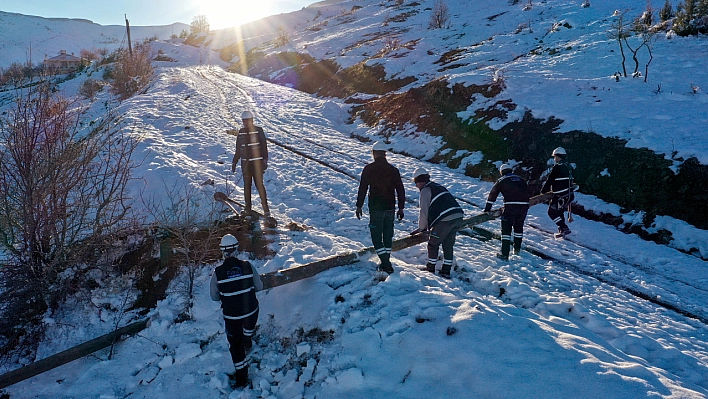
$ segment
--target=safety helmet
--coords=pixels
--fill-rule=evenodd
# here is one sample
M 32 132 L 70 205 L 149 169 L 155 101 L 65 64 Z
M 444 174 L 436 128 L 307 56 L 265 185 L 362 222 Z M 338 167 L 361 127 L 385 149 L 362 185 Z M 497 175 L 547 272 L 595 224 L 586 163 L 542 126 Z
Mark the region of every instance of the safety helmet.
M 419 176 L 425 175 L 429 175 L 429 174 L 425 169 L 421 168 L 417 168 L 413 173 L 413 178 L 414 182 Z
M 372 151 L 388 151 L 389 147 L 382 141 L 378 141 L 374 143 L 372 147 Z
M 504 174 L 504 171 L 511 171 L 512 169 L 513 168 L 509 165 L 505 163 L 499 167 L 499 170 L 500 174 Z
M 241 119 L 253 119 L 253 114 L 251 111 L 245 110 L 241 115 Z
M 561 147 L 558 147 L 552 151 L 552 156 L 561 155 L 559 156 L 564 156 L 566 155 L 566 151 L 565 149 Z
M 222 237 L 220 244 L 220 249 L 224 252 L 231 252 L 236 249 L 237 249 L 238 245 L 238 241 L 237 240 L 234 236 L 230 234 L 227 234 Z

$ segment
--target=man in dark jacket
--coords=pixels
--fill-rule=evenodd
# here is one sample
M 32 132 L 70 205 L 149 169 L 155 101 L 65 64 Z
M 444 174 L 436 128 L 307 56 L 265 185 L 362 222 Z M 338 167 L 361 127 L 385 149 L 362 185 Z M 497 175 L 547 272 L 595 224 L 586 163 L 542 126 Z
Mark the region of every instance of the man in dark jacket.
M 443 250 L 443 264 L 438 275 L 449 279 L 453 262 L 453 249 L 457 233 L 463 222 L 464 212 L 452 194 L 444 187 L 430 180 L 430 176 L 426 170 L 419 168 L 414 171 L 413 179 L 420 192 L 420 202 L 419 227 L 411 235 L 424 231 L 429 231 L 430 235 L 427 247 L 428 255 L 426 270 L 434 274 L 441 243 Z
M 387 146 L 382 142 L 376 142 L 372 148 L 374 162 L 366 165 L 363 170 L 361 175 L 356 204 L 356 215 L 359 220 L 363 214 L 362 207 L 368 191 L 370 221 L 369 226 L 374 247 L 381 261 L 379 269 L 390 274 L 394 271 L 390 259 L 394 226 L 394 214 L 402 221 L 404 214 L 405 192 L 399 170 L 387 162 L 386 156 Z M 396 197 L 398 201 L 398 210 L 396 213 Z
M 509 257 L 511 242 L 513 237 L 514 254 L 519 254 L 523 237 L 523 229 L 524 223 L 529 207 L 529 200 L 530 196 L 526 182 L 520 177 L 513 172 L 511 167 L 506 164 L 502 164 L 499 169 L 500 173 L 502 177 L 498 179 L 489 194 L 484 212 L 489 212 L 492 206 L 501 192 L 504 203 L 501 219 L 501 253 L 497 254 L 498 258 L 505 260 Z
M 572 232 L 565 223 L 565 217 L 564 213 L 574 199 L 572 169 L 566 162 L 566 158 L 567 154 L 564 148 L 559 147 L 554 150 L 552 154 L 555 163 L 546 181 L 541 190 L 541 193 L 553 192 L 553 196 L 549 204 L 548 215 L 558 227 L 559 232 L 554 235 L 557 237 L 564 237 Z
M 246 214 L 251 211 L 251 198 L 252 184 L 254 181 L 259 194 L 264 214 L 265 217 L 270 217 L 270 213 L 263 178 L 264 173 L 267 168 L 268 160 L 268 155 L 267 144 L 265 134 L 262 128 L 254 125 L 252 112 L 245 110 L 242 114 L 242 120 L 245 126 L 239 130 L 237 139 L 236 148 L 232 163 L 232 172 L 235 172 L 237 164 L 240 158 L 244 184 L 245 210 Z
M 210 287 L 210 295 L 213 301 L 221 301 L 226 333 L 235 370 L 235 386 L 241 388 L 248 386 L 248 361 L 246 357 L 246 351 L 250 349 L 252 344 L 251 338 L 255 330 L 259 312 L 259 305 L 255 291 L 262 290 L 263 284 L 255 268 L 248 262 L 237 259 L 238 243 L 234 235 L 228 234 L 221 239 L 220 248 L 225 258 L 223 264 L 217 267 L 212 275 Z

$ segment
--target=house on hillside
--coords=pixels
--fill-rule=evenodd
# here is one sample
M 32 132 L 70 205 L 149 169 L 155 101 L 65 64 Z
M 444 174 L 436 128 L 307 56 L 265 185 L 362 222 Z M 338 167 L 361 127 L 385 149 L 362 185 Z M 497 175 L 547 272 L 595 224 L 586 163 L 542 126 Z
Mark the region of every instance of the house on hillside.
M 57 73 L 68 73 L 73 72 L 80 68 L 82 61 L 82 59 L 71 54 L 67 54 L 65 50 L 61 50 L 59 55 L 51 58 L 46 58 L 44 61 L 45 68 L 52 72 Z

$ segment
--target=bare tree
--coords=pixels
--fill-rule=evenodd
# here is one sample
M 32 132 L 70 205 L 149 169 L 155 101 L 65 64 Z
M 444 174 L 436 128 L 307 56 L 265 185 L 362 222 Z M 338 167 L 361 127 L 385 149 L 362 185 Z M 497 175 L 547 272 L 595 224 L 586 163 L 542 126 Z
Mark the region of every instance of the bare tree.
M 448 28 L 450 23 L 450 15 L 449 8 L 446 3 L 442 0 L 436 0 L 434 5 L 430 16 L 428 28 L 433 29 Z
M 653 11 L 650 0 L 647 4 L 647 8 L 641 16 L 634 20 L 631 31 L 635 35 L 629 34 L 622 38 L 625 44 L 632 54 L 632 58 L 635 64 L 634 70 L 632 74 L 633 77 L 638 77 L 642 74 L 639 71 L 639 64 L 638 53 L 642 48 L 646 48 L 649 54 L 649 59 L 645 66 L 644 82 L 647 81 L 648 68 L 653 58 L 652 50 L 655 39 L 656 32 L 650 28 L 653 20 Z M 631 39 L 637 42 L 636 47 L 633 47 L 629 40 Z
M 38 321 L 44 311 L 52 309 L 62 300 L 73 273 L 67 273 L 75 264 L 88 264 L 103 256 L 109 237 L 127 227 L 130 208 L 125 190 L 135 165 L 131 159 L 137 143 L 123 132 L 115 118 L 110 114 L 83 127 L 82 120 L 83 109 L 72 100 L 57 96 L 47 82 L 39 82 L 17 91 L 14 106 L 0 117 L 0 199 L 0 246 L 10 259 L 1 276 L 0 302 L 7 306 L 1 310 L 21 315 L 20 323 L 42 324 Z
M 617 19 L 612 25 L 612 29 L 609 33 L 610 38 L 617 41 L 619 46 L 622 59 L 622 64 L 623 76 L 627 78 L 626 63 L 626 55 L 625 55 L 623 42 L 630 34 L 629 28 L 626 25 L 624 20 L 625 14 L 629 11 L 627 10 L 620 12 L 614 12 Z
M 206 16 L 207 15 L 198 15 L 194 17 L 190 27 L 190 34 L 196 34 L 202 32 L 208 33 L 210 29 L 210 25 Z
M 219 210 L 212 196 L 196 187 L 175 185 L 171 187 L 165 185 L 164 198 L 159 200 L 153 195 L 148 196 L 141 193 L 142 200 L 150 215 L 156 222 L 161 235 L 172 240 L 172 244 L 182 265 L 178 281 L 174 286 L 174 291 L 183 295 L 185 302 L 185 311 L 190 319 L 195 293 L 195 280 L 201 266 L 210 258 L 215 258 L 219 254 L 216 242 L 216 234 L 219 226 L 217 222 Z

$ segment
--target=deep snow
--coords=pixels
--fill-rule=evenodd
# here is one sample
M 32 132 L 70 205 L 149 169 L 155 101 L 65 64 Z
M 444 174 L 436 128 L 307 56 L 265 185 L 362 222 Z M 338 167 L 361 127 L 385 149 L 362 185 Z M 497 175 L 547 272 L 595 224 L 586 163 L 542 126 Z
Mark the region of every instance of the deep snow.
M 225 378 L 231 367 L 218 304 L 208 298 L 209 264 L 202 271 L 193 321 L 175 323 L 181 299 L 173 294 L 152 311 L 150 328 L 120 344 L 112 361 L 103 351 L 6 389 L 14 398 L 271 397 L 537 397 L 705 397 L 708 393 L 706 326 L 578 272 L 596 274 L 616 284 L 661 297 L 706 318 L 706 263 L 692 256 L 615 231 L 612 227 L 577 218 L 571 240 L 555 240 L 543 206 L 536 206 L 529 216 L 525 244 L 563 262 L 543 259 L 526 252 L 506 263 L 494 258 L 499 243 L 460 235 L 456 248 L 457 267 L 452 282 L 417 270 L 427 255 L 422 244 L 393 254 L 397 271 L 384 282 L 374 284 L 374 259 L 330 270 L 316 277 L 259 293 L 262 311 L 251 371 L 253 390 L 230 392 Z M 233 184 L 228 163 L 234 142 L 224 131 L 237 125 L 231 116 L 250 108 L 271 139 L 299 148 L 324 161 L 357 175 L 369 159 L 369 147 L 347 137 L 353 127 L 342 123 L 343 112 L 339 104 L 209 67 L 163 69 L 149 92 L 123 103 L 126 120 L 143 135 L 142 146 L 151 156 L 142 169 L 147 187 L 163 187 L 163 181 L 201 182 L 212 177 L 217 186 L 204 186 L 205 196 Z M 312 230 L 280 234 L 273 244 L 278 253 L 271 259 L 253 261 L 262 274 L 370 245 L 366 223 L 355 218 L 353 208 L 357 180 L 270 144 L 271 159 L 266 178 L 272 209 L 279 220 L 303 223 Z M 112 318 L 100 319 L 90 306 L 59 316 L 42 353 L 48 355 L 110 329 Z M 430 168 L 433 179 L 444 184 L 457 196 L 481 207 L 491 186 L 448 169 L 394 154 L 388 158 L 407 176 L 418 166 Z M 416 228 L 416 207 L 410 206 L 404 221 L 396 225 L 397 238 Z M 407 196 L 414 204 L 418 193 L 406 178 Z M 480 208 L 464 203 L 467 216 L 478 212 Z M 496 232 L 499 223 L 490 221 L 483 227 Z M 123 293 L 115 292 L 114 301 L 119 302 Z M 232 196 L 241 199 L 240 186 Z
M 423 244 L 393 254 L 396 272 L 378 285 L 374 280 L 375 258 L 333 269 L 307 280 L 260 292 L 261 313 L 251 365 L 252 389 L 231 392 L 225 374 L 232 371 L 218 303 L 209 300 L 208 281 L 213 264 L 201 269 L 194 321 L 174 322 L 181 309 L 181 297 L 172 294 L 150 312 L 151 327 L 119 344 L 111 361 L 105 350 L 5 389 L 14 398 L 390 398 L 448 397 L 473 398 L 635 398 L 639 397 L 708 398 L 708 330 L 705 323 L 654 304 L 663 301 L 705 320 L 708 316 L 708 274 L 704 260 L 616 231 L 613 227 L 576 217 L 569 240 L 555 240 L 552 235 L 553 226 L 542 205 L 533 207 L 527 220 L 525 252 L 504 263 L 494 257 L 500 242 L 487 240 L 470 230 L 458 235 L 454 279 L 445 280 L 416 269 L 427 258 Z M 142 139 L 140 154 L 146 155 L 133 188 L 136 197 L 141 190 L 160 194 L 166 186 L 187 185 L 200 188 L 208 202 L 214 190 L 226 191 L 240 201 L 244 193 L 229 170 L 235 139 L 223 132 L 240 125 L 235 117 L 248 108 L 271 140 L 296 148 L 346 173 L 303 158 L 271 142 L 266 182 L 272 211 L 282 223 L 292 220 L 310 227 L 306 232 L 282 232 L 271 245 L 278 253 L 270 259 L 252 261 L 263 274 L 371 245 L 366 221 L 353 216 L 358 174 L 370 159 L 370 147 L 350 138 L 350 134 L 375 137 L 377 129 L 346 124 L 347 106 L 336 100 L 319 99 L 290 89 L 224 72 L 218 65 L 195 67 L 209 57 L 205 51 L 163 43 L 182 64 L 162 64 L 149 90 L 124 102 L 120 107 L 129 130 Z M 118 312 L 99 311 L 97 304 L 110 303 L 118 308 L 131 281 L 119 283 L 104 275 L 90 303 L 75 301 L 46 320 L 51 326 L 39 354 L 42 358 L 111 330 Z M 408 178 L 415 168 L 424 167 L 461 200 L 467 217 L 480 212 L 491 184 L 415 158 L 389 154 L 389 160 L 403 172 L 408 200 L 405 221 L 396 224 L 396 239 L 417 228 L 417 191 Z M 659 218 L 657 224 L 671 227 L 678 246 L 697 245 L 707 254 L 705 232 L 668 218 Z M 398 136 L 392 144 L 396 151 L 419 155 L 435 143 L 422 138 Z M 588 208 L 620 213 L 615 206 L 581 194 L 577 200 Z M 575 103 L 562 97 L 544 103 L 549 110 L 572 113 L 567 107 Z M 635 89 L 613 92 L 622 102 L 637 98 Z M 697 110 L 678 106 L 669 114 L 677 120 Z M 699 130 L 691 128 L 697 143 L 691 150 L 704 155 Z M 648 130 L 657 120 L 635 118 Z M 79 87 L 75 80 L 62 86 L 68 93 Z M 498 221 L 480 227 L 498 233 Z M 630 290 L 658 300 L 651 302 L 631 294 Z M 510 95 L 518 96 L 510 77 Z M 200 185 L 211 178 L 217 185 Z M 108 99 L 103 93 L 96 104 Z

